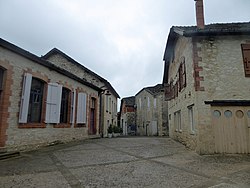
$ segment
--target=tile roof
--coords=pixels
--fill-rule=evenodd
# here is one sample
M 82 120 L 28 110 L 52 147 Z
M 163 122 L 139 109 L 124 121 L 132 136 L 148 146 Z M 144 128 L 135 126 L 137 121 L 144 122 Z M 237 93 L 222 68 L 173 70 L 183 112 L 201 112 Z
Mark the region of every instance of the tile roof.
M 144 90 L 145 90 L 151 94 L 153 95 L 157 95 L 157 94 L 161 93 L 162 89 L 163 89 L 163 85 L 161 84 L 156 84 L 158 85 L 146 87 L 139 91 L 136 95 L 137 95 Z
M 173 26 L 170 30 L 167 41 L 163 59 L 165 61 L 164 70 L 163 80 L 163 84 L 168 82 L 168 74 L 169 62 L 171 62 L 173 57 L 174 57 L 174 50 L 176 41 L 179 36 L 189 37 L 210 36 L 226 36 L 233 35 L 235 36 L 250 35 L 250 22 L 244 22 L 240 23 L 218 23 L 205 25 L 204 29 L 200 29 L 196 26 Z
M 46 67 L 59 73 L 77 81 L 100 92 L 102 89 L 82 79 L 81 79 L 75 75 L 66 70 L 62 69 L 62 68 L 55 65 L 46 60 L 31 53 L 9 42 L 1 38 L 0 39 L 0 46 L 24 57 L 36 63 Z
M 122 99 L 122 104 L 124 102 L 126 106 L 130 106 L 134 107 L 135 103 L 135 96 L 130 96 L 132 97 L 127 97 Z
M 174 26 L 170 29 L 172 30 L 177 33 L 177 34 L 182 35 L 187 37 L 194 36 L 221 35 L 237 35 L 242 34 L 240 35 L 246 34 L 250 34 L 250 22 L 244 22 L 240 23 L 218 23 L 205 25 L 205 27 L 204 29 L 200 29 L 196 26 Z
M 56 54 L 59 54 L 69 61 L 69 62 L 74 64 L 88 73 L 97 78 L 102 82 L 104 82 L 104 83 L 108 90 L 110 90 L 110 92 L 118 98 L 120 98 L 119 94 L 116 91 L 108 81 L 102 77 L 92 71 L 76 61 L 68 55 L 63 52 L 60 50 L 56 48 L 51 49 L 48 53 L 41 57 L 46 60 L 50 59 L 48 58 Z

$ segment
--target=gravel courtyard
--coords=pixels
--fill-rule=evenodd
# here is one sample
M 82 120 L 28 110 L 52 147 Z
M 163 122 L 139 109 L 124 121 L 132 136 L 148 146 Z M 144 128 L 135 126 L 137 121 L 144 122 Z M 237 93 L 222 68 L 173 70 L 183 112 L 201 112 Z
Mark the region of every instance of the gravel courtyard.
M 36 151 L 21 153 L 21 156 L 0 161 L 0 188 L 19 187 L 25 188 L 30 187 L 58 188 L 71 187 L 75 188 L 80 187 L 137 187 L 168 187 L 172 188 L 177 187 L 241 187 L 245 188 L 250 187 L 250 155 L 228 155 L 200 156 L 192 151 L 187 150 L 183 145 L 166 137 L 161 138 L 157 137 L 121 137 L 109 139 L 105 138 L 101 139 L 94 139 L 59 145 L 42 148 Z

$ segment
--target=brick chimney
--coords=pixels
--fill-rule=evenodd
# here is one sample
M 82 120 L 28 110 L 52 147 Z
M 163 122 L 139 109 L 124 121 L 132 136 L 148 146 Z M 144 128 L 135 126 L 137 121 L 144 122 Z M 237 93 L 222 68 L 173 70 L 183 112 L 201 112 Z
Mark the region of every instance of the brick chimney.
M 195 4 L 196 8 L 196 17 L 197 27 L 200 29 L 204 29 L 205 25 L 204 18 L 204 13 L 203 0 L 193 0 L 197 2 Z

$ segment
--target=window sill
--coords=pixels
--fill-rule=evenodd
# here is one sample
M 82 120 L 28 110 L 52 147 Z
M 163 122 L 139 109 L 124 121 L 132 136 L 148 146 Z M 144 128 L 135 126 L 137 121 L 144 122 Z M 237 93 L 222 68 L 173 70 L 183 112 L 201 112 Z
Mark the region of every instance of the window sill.
M 53 128 L 71 128 L 71 124 L 65 124 L 61 123 L 63 124 L 55 124 L 54 123 Z
M 75 123 L 74 128 L 86 128 L 86 124 L 76 124 Z
M 18 128 L 22 129 L 25 128 L 46 128 L 46 124 L 42 123 L 28 123 L 26 124 L 20 124 L 19 123 Z

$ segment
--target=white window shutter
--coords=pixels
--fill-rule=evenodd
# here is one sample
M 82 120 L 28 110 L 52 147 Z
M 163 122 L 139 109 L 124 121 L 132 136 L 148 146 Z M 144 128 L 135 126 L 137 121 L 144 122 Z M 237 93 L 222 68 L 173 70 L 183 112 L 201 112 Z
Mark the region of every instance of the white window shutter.
M 32 75 L 28 73 L 25 73 L 23 83 L 22 93 L 21 100 L 19 116 L 19 123 L 27 123 L 28 112 L 29 104 L 30 94 L 32 79 Z
M 86 111 L 87 107 L 86 109 L 87 102 L 86 104 L 87 98 L 87 97 L 86 93 L 78 93 L 78 97 L 77 110 L 77 123 L 80 124 L 85 124 L 86 122 L 87 113 Z
M 74 124 L 75 120 L 75 107 L 76 99 L 76 95 L 75 88 L 72 93 L 71 91 L 71 110 L 70 123 Z
M 60 85 L 56 83 L 49 83 L 48 86 L 47 96 L 46 109 L 46 115 L 45 122 L 48 123 L 59 123 L 60 121 L 60 113 L 61 103 L 62 89 L 62 85 Z

